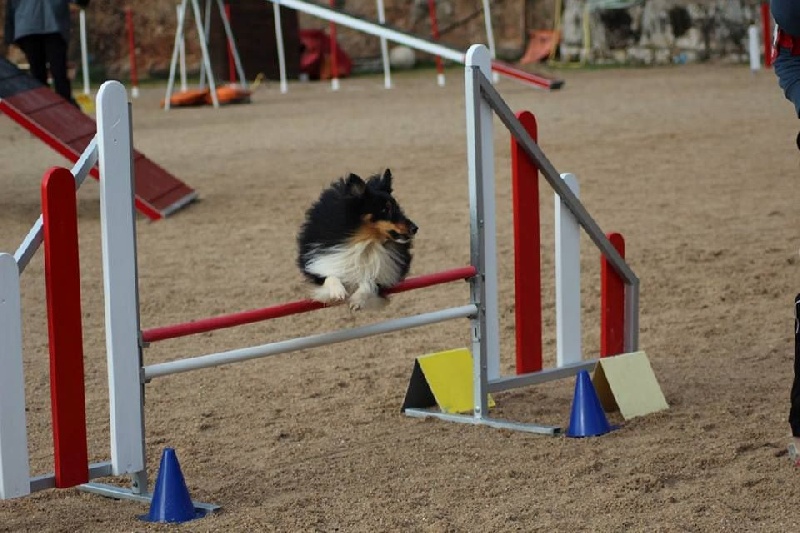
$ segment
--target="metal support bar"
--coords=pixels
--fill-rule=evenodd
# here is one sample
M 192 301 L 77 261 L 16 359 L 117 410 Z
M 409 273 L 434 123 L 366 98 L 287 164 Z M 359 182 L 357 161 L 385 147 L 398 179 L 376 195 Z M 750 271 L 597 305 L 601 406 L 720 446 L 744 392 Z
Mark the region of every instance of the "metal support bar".
M 549 435 L 557 435 L 561 433 L 562 428 L 558 426 L 552 426 L 524 423 L 519 423 L 505 420 L 486 417 L 479 417 L 464 415 L 452 414 L 413 408 L 406 408 L 404 412 L 408 416 L 416 418 L 436 418 L 444 421 L 477 425 L 483 425 L 497 429 L 502 429 Z
M 515 376 L 505 377 L 494 380 L 490 380 L 488 384 L 488 389 L 491 393 L 495 393 L 565 378 L 578 374 L 581 370 L 593 370 L 598 360 L 594 359 L 563 366 Z

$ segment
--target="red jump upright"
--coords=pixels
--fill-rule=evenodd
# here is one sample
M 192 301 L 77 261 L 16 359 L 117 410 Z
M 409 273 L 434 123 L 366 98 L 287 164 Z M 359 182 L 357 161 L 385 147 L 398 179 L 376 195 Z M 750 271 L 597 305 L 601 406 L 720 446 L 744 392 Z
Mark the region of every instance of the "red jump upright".
M 53 168 L 44 175 L 41 188 L 44 237 L 44 254 L 50 358 L 50 380 L 56 488 L 65 488 L 88 482 L 89 478 L 85 407 L 85 399 L 79 264 L 78 230 L 75 180 L 70 171 L 63 168 Z

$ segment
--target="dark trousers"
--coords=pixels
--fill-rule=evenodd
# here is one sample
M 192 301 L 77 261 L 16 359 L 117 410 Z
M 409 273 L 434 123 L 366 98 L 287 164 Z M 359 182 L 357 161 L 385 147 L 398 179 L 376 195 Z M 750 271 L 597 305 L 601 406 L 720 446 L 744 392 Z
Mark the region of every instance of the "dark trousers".
M 28 60 L 32 76 L 43 84 L 48 86 L 48 68 L 53 80 L 55 92 L 73 104 L 77 106 L 72 94 L 71 84 L 67 72 L 67 43 L 60 34 L 50 34 L 30 35 L 19 38 L 15 43 L 22 49 Z
M 800 437 L 800 293 L 795 300 L 795 348 L 794 371 L 794 378 L 790 396 L 791 404 L 789 415 L 789 423 L 794 437 Z

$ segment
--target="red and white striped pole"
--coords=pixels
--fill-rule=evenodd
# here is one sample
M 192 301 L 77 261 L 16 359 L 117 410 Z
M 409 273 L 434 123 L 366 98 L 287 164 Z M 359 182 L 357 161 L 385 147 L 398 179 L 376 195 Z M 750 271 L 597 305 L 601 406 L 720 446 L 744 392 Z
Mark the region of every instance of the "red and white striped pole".
M 440 36 L 439 33 L 436 9 L 436 4 L 435 0 L 428 0 L 429 15 L 430 19 L 432 37 L 434 41 L 438 41 Z M 435 57 L 437 73 L 437 82 L 439 86 L 445 86 L 445 77 L 443 67 L 442 57 L 438 55 Z
M 331 88 L 335 91 L 339 89 L 339 82 L 338 61 L 336 52 L 337 48 L 336 40 L 336 26 L 333 21 L 329 21 L 330 45 L 330 64 Z M 330 7 L 335 7 L 335 0 L 329 0 Z

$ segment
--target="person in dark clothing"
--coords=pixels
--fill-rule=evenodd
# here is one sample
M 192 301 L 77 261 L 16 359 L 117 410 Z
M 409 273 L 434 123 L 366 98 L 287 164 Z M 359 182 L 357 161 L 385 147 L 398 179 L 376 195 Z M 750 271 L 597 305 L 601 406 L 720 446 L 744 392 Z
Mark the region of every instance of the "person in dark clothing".
M 776 24 L 774 68 L 779 84 L 785 96 L 795 107 L 796 114 L 800 119 L 800 0 L 770 0 L 771 12 Z M 788 421 L 791 429 L 792 441 L 788 446 L 789 455 L 796 466 L 800 466 L 800 294 L 795 300 L 795 353 L 793 382 L 790 394 L 790 405 Z M 796 139 L 797 146 L 800 150 L 800 132 Z
M 15 44 L 23 51 L 29 63 L 31 75 L 43 84 L 48 86 L 48 69 L 52 78 L 55 92 L 76 106 L 78 105 L 72 95 L 72 90 L 67 71 L 67 55 L 70 32 L 70 3 L 83 7 L 88 6 L 89 0 L 7 0 L 6 5 L 4 37 L 6 44 Z

